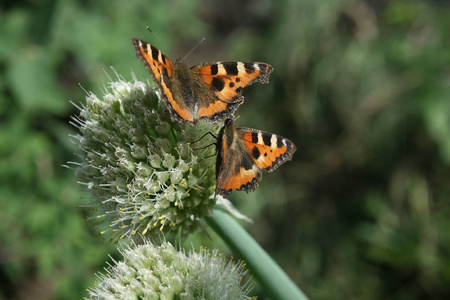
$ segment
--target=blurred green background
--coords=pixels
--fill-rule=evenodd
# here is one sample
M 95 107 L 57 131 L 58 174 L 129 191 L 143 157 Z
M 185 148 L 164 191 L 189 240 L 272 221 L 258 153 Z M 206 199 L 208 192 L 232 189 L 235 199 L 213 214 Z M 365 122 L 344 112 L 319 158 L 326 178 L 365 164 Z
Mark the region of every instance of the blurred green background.
M 187 64 L 221 60 L 262 61 L 272 64 L 275 69 L 268 85 L 255 84 L 244 91 L 246 101 L 238 112 L 237 126 L 247 126 L 279 134 L 292 140 L 299 148 L 293 160 L 272 174 L 266 174 L 260 187 L 252 194 L 233 192 L 232 201 L 256 223 L 244 225 L 311 299 L 450 299 L 450 134 L 450 4 L 446 1 L 293 0 L 271 1 L 166 1 L 2 0 L 0 13 L 0 299 L 80 299 L 109 259 L 107 253 L 116 257 L 115 245 L 106 244 L 85 221 L 86 212 L 76 207 L 89 201 L 81 192 L 72 171 L 62 167 L 67 161 L 75 161 L 77 149 L 67 137 L 76 131 L 68 122 L 77 111 L 68 101 L 83 102 L 86 94 L 78 85 L 99 94 L 113 67 L 126 78 L 134 71 L 139 79 L 151 78 L 137 58 L 130 39 L 135 36 L 152 43 L 171 58 L 182 57 L 204 36 L 207 40 L 188 57 Z M 204 243 L 227 251 L 215 239 Z M 161 39 L 156 38 L 144 28 L 148 25 Z M 189 240 L 207 240 L 202 234 Z M 266 300 L 257 287 L 255 294 Z

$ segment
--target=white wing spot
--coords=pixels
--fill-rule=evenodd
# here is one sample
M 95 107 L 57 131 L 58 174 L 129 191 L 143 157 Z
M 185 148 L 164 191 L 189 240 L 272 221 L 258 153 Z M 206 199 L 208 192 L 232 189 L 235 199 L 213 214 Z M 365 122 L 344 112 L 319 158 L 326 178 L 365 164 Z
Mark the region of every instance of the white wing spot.
M 256 70 L 260 70 L 259 65 L 256 63 L 253 64 L 253 65 Z
M 225 73 L 226 75 L 226 71 L 222 63 L 219 63 L 217 64 L 218 68 L 218 74 L 223 74 Z
M 272 148 L 276 148 L 277 146 L 277 136 L 273 134 L 272 134 L 271 138 L 270 142 L 271 140 L 271 146 Z
M 258 144 L 264 144 L 263 139 L 261 132 L 258 132 Z
M 283 145 L 287 146 L 286 139 L 283 139 L 282 141 Z
M 244 63 L 240 62 L 238 62 L 237 65 L 238 73 L 240 74 L 244 73 L 245 75 L 245 70 Z

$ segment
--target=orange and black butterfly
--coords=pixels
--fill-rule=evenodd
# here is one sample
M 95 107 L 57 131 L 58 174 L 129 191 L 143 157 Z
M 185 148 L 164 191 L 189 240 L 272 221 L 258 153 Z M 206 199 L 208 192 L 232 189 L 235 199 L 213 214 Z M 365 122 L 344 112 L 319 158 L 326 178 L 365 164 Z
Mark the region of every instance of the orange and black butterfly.
M 216 164 L 216 177 L 217 181 L 216 194 L 227 196 L 234 190 L 247 191 L 245 192 L 253 191 L 259 184 L 262 178 L 262 172 L 272 172 L 286 161 L 291 160 L 296 148 L 294 144 L 289 140 L 277 135 L 250 128 L 234 128 L 232 119 L 227 119 L 224 126 L 219 133 L 217 142 L 218 152 Z
M 145 65 L 150 72 L 158 86 L 161 94 L 170 109 L 172 118 L 180 122 L 184 121 L 194 123 L 200 120 L 204 121 L 215 122 L 229 118 L 233 118 L 234 113 L 243 102 L 242 89 L 255 82 L 268 83 L 270 74 L 274 70 L 269 64 L 258 62 L 225 62 L 205 63 L 189 67 L 179 58 L 174 64 L 159 50 L 146 42 L 133 37 L 133 42 L 137 56 Z

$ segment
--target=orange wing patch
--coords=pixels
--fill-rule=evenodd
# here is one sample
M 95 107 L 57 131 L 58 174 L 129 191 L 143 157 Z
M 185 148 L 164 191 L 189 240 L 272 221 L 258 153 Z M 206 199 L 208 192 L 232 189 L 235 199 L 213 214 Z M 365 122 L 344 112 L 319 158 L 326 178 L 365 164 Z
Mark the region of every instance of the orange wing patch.
M 232 116 L 234 112 L 243 102 L 230 103 L 224 102 L 220 100 L 218 100 L 209 103 L 208 106 L 201 106 L 200 104 L 197 113 L 197 117 L 202 120 L 211 121 L 215 121 L 223 119 L 225 117 Z
M 224 179 L 221 183 L 217 185 L 217 194 L 229 194 L 229 191 L 234 190 L 244 190 L 248 192 L 253 191 L 256 187 L 260 177 L 260 171 L 258 168 L 254 167 L 248 170 L 244 167 L 240 167 L 238 173 L 235 174 Z
M 199 107 L 197 114 L 198 117 L 201 117 L 212 116 L 221 112 L 227 110 L 227 108 L 228 104 L 224 102 L 220 101 L 210 102 L 209 106 L 205 107 Z
M 291 159 L 293 154 L 296 150 L 295 145 L 287 139 L 273 134 L 255 130 L 251 130 L 241 134 L 243 145 L 251 155 L 254 162 L 260 169 L 266 172 L 271 172 L 287 160 Z M 245 131 L 251 129 L 240 128 L 239 131 Z
M 257 81 L 264 83 L 268 83 L 270 74 L 273 70 L 273 67 L 266 63 L 254 62 L 220 62 L 222 63 L 204 64 L 193 67 L 192 70 L 200 75 L 200 77 L 214 92 L 218 99 L 229 103 L 242 101 L 241 93 L 243 88 Z
M 252 147 L 250 148 L 251 150 L 252 156 L 257 166 L 263 170 L 271 168 L 275 161 L 276 162 L 278 157 L 281 157 L 285 152 L 286 154 L 287 147 L 285 146 L 281 148 L 274 148 L 261 145 L 247 145 L 247 147 Z

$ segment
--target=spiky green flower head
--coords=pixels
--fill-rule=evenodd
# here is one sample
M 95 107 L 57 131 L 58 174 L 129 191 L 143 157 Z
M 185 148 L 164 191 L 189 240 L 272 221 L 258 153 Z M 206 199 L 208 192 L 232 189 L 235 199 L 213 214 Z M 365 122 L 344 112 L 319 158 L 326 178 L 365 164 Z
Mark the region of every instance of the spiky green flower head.
M 115 241 L 138 234 L 147 237 L 159 236 L 170 231 L 180 231 L 184 234 L 190 233 L 198 229 L 199 219 L 210 214 L 215 201 L 211 196 L 214 192 L 214 159 L 203 159 L 209 155 L 214 154 L 214 146 L 194 151 L 191 147 L 200 148 L 213 141 L 204 139 L 194 144 L 189 144 L 208 132 L 216 132 L 219 126 L 201 122 L 193 126 L 172 121 L 164 102 L 160 100 L 159 94 L 147 83 L 140 82 L 133 77 L 132 83 L 119 79 L 109 82 L 109 88 L 100 97 L 89 91 L 85 105 L 80 107 L 80 117 L 74 119 L 80 133 L 74 137 L 81 150 L 81 162 L 77 163 L 76 172 L 77 179 L 92 195 L 93 200 L 90 206 L 96 208 L 97 214 L 94 218 L 102 234 L 111 233 L 110 237 Z
M 187 254 L 183 251 L 178 251 L 169 243 L 165 242 L 158 246 L 148 243 L 133 248 L 119 249 L 124 259 L 119 262 L 114 261 L 106 270 L 107 274 L 98 274 L 99 279 L 93 288 L 89 289 L 90 299 L 162 299 L 169 300 L 173 299 L 188 300 L 200 299 L 209 300 L 224 300 L 257 299 L 246 296 L 255 284 L 245 278 L 247 271 L 242 262 L 235 263 L 227 259 L 216 251 L 210 251 L 203 249 L 199 253 L 191 251 Z

